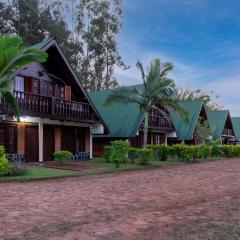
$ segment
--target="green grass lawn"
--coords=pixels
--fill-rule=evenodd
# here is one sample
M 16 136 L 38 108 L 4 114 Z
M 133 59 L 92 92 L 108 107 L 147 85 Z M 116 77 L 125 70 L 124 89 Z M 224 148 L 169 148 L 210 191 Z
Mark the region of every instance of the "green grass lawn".
M 28 169 L 27 173 L 23 175 L 13 176 L 7 176 L 0 178 L 0 182 L 3 181 L 10 181 L 14 180 L 19 181 L 24 181 L 42 179 L 46 178 L 63 177 L 81 175 L 95 174 L 104 173 L 117 172 L 130 170 L 134 170 L 147 169 L 167 165 L 180 164 L 182 163 L 175 160 L 176 159 L 165 161 L 160 161 L 155 159 L 148 162 L 148 165 L 139 165 L 138 161 L 135 161 L 135 163 L 130 163 L 130 161 L 121 164 L 119 168 L 116 168 L 114 163 L 110 162 L 106 162 L 105 158 L 96 158 L 90 161 L 74 162 L 70 164 L 74 164 L 93 168 L 80 171 L 76 171 L 57 169 L 38 166 L 28 165 Z
M 72 164 L 80 164 L 78 165 L 93 167 L 93 169 L 85 170 L 81 173 L 86 174 L 106 173 L 109 172 L 116 172 L 124 170 L 132 170 L 145 169 L 159 166 L 166 165 L 170 165 L 180 163 L 176 161 L 164 161 L 152 160 L 148 162 L 148 165 L 139 165 L 137 161 L 134 163 L 130 163 L 128 160 L 126 163 L 122 163 L 119 168 L 116 168 L 114 163 L 110 162 L 105 162 L 107 161 L 103 158 L 94 158 L 96 159 L 90 161 L 78 162 Z
M 41 167 L 37 166 L 30 166 L 29 164 L 28 169 L 28 170 L 26 174 L 17 176 L 7 176 L 0 178 L 0 181 L 7 181 L 16 180 L 23 181 L 40 179 L 49 178 L 59 177 L 72 176 L 78 174 L 79 174 L 79 172 L 66 170 L 62 170 L 50 168 Z

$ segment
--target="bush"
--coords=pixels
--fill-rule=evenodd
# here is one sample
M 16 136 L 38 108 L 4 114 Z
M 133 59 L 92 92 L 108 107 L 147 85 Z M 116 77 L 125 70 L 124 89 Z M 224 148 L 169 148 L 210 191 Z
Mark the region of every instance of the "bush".
M 237 156 L 237 147 L 234 145 L 222 145 L 222 148 L 224 156 L 228 157 L 232 157 Z
M 189 151 L 189 146 L 186 145 L 182 143 L 180 144 L 176 144 L 172 146 L 173 152 L 176 156 L 177 156 L 178 160 L 183 162 L 186 161 L 190 161 L 191 157 L 191 151 Z
M 166 145 L 159 145 L 155 147 L 156 150 L 155 150 L 157 154 L 159 160 L 162 161 L 167 161 L 168 156 L 170 152 L 170 147 Z
M 14 176 L 24 175 L 27 174 L 28 171 L 27 166 L 25 163 L 26 162 L 17 161 L 15 162 L 11 162 L 9 165 L 9 175 Z
M 115 164 L 117 168 L 119 168 L 121 163 L 126 162 L 126 159 L 129 148 L 129 146 L 127 142 L 122 140 L 112 141 L 112 151 L 111 158 L 112 160 Z
M 5 155 L 5 151 L 4 147 L 0 145 L 0 176 L 2 176 L 8 174 L 9 168 L 9 164 L 8 160 L 7 160 Z
M 104 149 L 104 158 L 106 161 L 107 162 L 111 162 L 112 147 L 110 146 L 105 146 Z
M 63 165 L 67 165 L 68 163 L 69 158 L 72 156 L 72 153 L 68 151 L 57 151 L 53 153 L 54 159 L 58 164 Z
M 153 150 L 148 148 L 143 148 L 145 149 L 140 149 L 139 148 L 138 153 L 140 160 L 140 164 L 143 165 L 147 165 L 148 161 L 152 159 L 153 154 Z
M 201 145 L 199 149 L 200 151 L 200 158 L 202 158 L 206 159 L 210 157 L 212 153 L 212 146 L 204 144 L 202 145 Z
M 135 159 L 138 158 L 138 149 L 136 148 L 131 147 L 130 149 L 129 147 L 128 156 L 128 157 L 131 161 L 131 163 L 134 163 Z

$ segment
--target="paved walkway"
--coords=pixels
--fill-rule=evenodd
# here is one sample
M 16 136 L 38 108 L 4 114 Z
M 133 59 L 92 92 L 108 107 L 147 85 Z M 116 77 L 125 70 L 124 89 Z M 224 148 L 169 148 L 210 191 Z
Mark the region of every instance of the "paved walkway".
M 129 240 L 170 239 L 187 239 L 191 240 L 198 239 L 218 239 L 217 236 L 224 235 L 233 225 L 235 230 L 233 237 L 228 234 L 228 239 L 240 239 L 240 229 L 235 229 L 240 219 L 240 159 L 232 159 L 194 164 L 189 164 L 166 167 L 156 170 L 137 171 L 126 173 L 100 175 L 53 180 L 39 181 L 23 183 L 0 183 L 0 239 L 23 240 L 67 239 L 72 240 L 78 239 L 85 240 L 94 239 L 107 240 L 116 240 L 125 239 Z

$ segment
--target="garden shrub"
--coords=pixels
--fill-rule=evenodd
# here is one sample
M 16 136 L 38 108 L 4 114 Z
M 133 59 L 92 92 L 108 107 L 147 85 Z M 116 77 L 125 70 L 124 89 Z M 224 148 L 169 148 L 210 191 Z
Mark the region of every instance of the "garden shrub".
M 63 165 L 67 165 L 68 163 L 69 158 L 72 156 L 72 153 L 68 151 L 57 151 L 53 153 L 54 159 L 58 164 Z
M 8 160 L 7 160 L 5 155 L 5 151 L 4 147 L 0 145 L 0 177 L 4 175 L 8 174 L 9 168 L 9 164 Z
M 144 149 L 139 149 L 138 151 L 138 155 L 140 160 L 140 164 L 143 165 L 147 165 L 148 161 L 152 159 L 153 154 L 153 150 L 148 148 L 142 148 Z
M 138 149 L 136 148 L 130 147 L 128 151 L 128 158 L 130 159 L 131 163 L 134 163 L 135 159 L 138 158 Z
M 172 146 L 174 154 L 177 156 L 178 160 L 183 162 L 186 161 L 190 161 L 191 157 L 191 151 L 189 151 L 189 146 L 186 145 L 182 143 L 180 144 L 176 144 Z
M 111 142 L 112 144 L 112 151 L 111 158 L 112 160 L 115 164 L 117 168 L 119 168 L 121 163 L 126 162 L 127 154 L 128 154 L 129 146 L 127 142 L 122 140 L 118 140 Z
M 9 175 L 14 176 L 24 175 L 27 174 L 28 170 L 26 163 L 21 161 L 17 161 L 13 162 L 10 162 L 9 165 Z
M 222 148 L 224 156 L 228 157 L 232 157 L 237 156 L 237 149 L 235 145 L 222 145 Z
M 157 154 L 159 160 L 162 161 L 167 161 L 168 155 L 170 152 L 170 147 L 166 145 L 159 145 L 157 146 L 156 146 L 155 150 Z
M 104 158 L 106 161 L 107 162 L 111 162 L 112 147 L 110 146 L 105 146 L 104 149 Z
M 199 151 L 200 158 L 206 159 L 210 157 L 212 153 L 212 146 L 205 144 L 202 145 L 201 144 L 199 148 L 200 152 Z

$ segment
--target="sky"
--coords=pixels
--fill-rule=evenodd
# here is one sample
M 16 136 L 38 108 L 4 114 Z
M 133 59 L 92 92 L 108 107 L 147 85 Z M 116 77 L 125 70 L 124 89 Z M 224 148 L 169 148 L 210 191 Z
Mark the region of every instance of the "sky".
M 231 110 L 231 116 L 240 116 L 240 16 L 239 12 L 240 8 L 240 1 L 236 0 L 123 0 L 123 25 L 119 37 L 119 51 L 125 63 L 131 65 L 131 69 L 124 71 L 119 68 L 115 68 L 115 74 L 120 84 L 129 85 L 136 84 L 141 82 L 141 77 L 135 66 L 138 58 L 146 67 L 152 59 L 158 57 L 163 61 L 169 61 L 173 63 L 174 69 L 170 76 L 175 80 L 178 87 L 194 89 L 202 89 L 208 92 L 214 91 L 213 96 L 220 95 L 220 97 L 217 101 L 227 109 Z

